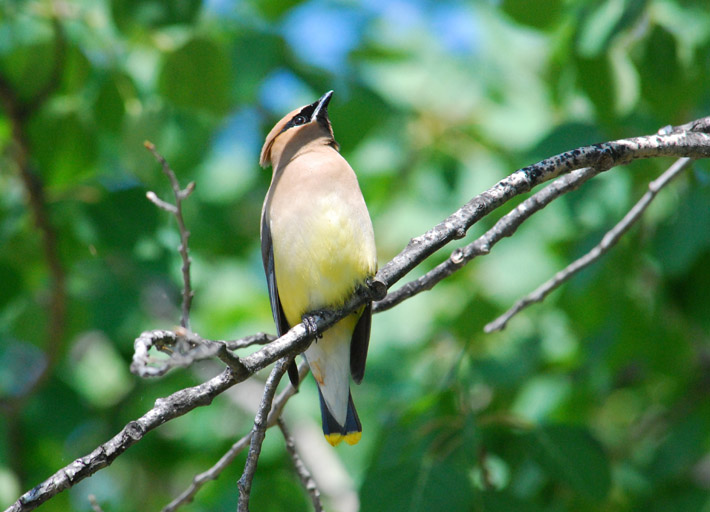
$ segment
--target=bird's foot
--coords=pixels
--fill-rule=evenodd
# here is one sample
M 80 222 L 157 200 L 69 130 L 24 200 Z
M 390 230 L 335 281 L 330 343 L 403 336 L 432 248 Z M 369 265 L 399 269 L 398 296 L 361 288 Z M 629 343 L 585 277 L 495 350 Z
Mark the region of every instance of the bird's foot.
M 319 311 L 314 311 L 307 314 L 303 315 L 302 320 L 303 323 L 310 334 L 314 334 L 317 340 L 322 338 L 322 333 L 319 333 L 318 330 L 317 321 L 319 316 Z

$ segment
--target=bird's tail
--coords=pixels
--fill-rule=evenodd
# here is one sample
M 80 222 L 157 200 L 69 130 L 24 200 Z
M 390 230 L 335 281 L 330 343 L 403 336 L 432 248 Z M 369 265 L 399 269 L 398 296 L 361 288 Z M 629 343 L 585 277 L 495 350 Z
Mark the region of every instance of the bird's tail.
M 336 446 L 344 439 L 349 445 L 353 445 L 360 441 L 362 431 L 362 427 L 350 393 L 349 391 L 347 412 L 345 425 L 340 425 L 331 413 L 328 408 L 322 394 L 319 388 L 319 393 L 323 432 L 326 439 L 332 446 Z

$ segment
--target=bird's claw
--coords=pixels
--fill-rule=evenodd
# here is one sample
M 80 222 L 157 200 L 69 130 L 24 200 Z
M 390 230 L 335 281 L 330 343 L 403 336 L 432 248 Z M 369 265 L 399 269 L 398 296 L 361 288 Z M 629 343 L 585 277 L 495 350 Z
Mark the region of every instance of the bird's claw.
M 312 313 L 303 316 L 302 321 L 309 333 L 315 335 L 316 339 L 322 339 L 322 334 L 318 332 L 317 319 L 316 313 Z

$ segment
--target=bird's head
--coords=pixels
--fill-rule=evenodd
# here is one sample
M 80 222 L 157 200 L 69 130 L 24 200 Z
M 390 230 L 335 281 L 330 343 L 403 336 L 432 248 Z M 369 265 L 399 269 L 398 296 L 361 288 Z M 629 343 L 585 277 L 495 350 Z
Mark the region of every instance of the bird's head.
M 328 117 L 327 108 L 333 93 L 331 89 L 315 102 L 296 109 L 284 116 L 272 129 L 267 136 L 260 157 L 260 165 L 265 168 L 271 163 L 275 168 L 287 147 L 291 147 L 293 152 L 304 145 L 322 138 L 324 143 L 332 145 L 337 149 L 337 144 L 334 140 L 331 124 Z

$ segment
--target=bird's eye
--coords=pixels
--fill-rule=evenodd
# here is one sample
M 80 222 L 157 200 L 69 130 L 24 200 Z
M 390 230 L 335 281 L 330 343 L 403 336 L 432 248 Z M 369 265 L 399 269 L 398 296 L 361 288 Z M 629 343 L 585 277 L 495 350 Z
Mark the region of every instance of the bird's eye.
M 307 121 L 306 117 L 302 115 L 297 115 L 293 120 L 293 124 L 296 126 L 298 126 L 306 123 Z

